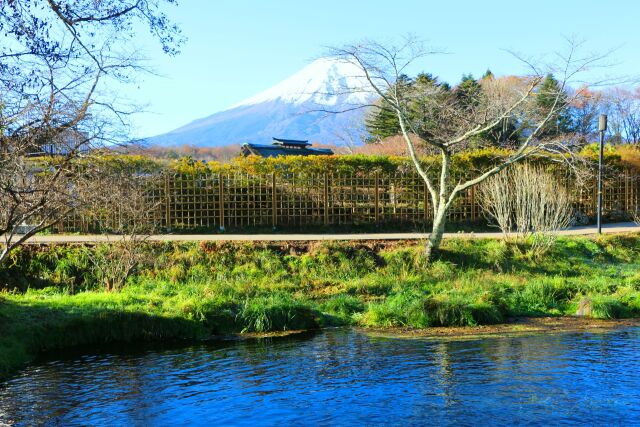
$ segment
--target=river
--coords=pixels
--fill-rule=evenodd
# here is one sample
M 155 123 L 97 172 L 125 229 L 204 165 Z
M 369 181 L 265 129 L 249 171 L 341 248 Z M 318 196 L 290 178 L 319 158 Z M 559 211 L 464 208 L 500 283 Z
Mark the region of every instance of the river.
M 348 329 L 337 329 L 296 337 L 220 342 L 176 348 L 140 347 L 102 349 L 98 351 L 50 356 L 0 384 L 0 424 L 109 425 L 429 425 L 531 425 L 562 424 L 583 425 L 640 424 L 640 327 L 601 333 L 569 333 L 462 340 L 436 340 L 375 337 Z

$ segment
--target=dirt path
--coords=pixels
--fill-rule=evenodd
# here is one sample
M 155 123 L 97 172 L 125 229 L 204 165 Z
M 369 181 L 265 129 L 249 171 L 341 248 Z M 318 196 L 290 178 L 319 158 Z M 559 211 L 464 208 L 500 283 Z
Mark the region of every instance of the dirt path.
M 155 241 L 314 241 L 339 240 L 423 240 L 428 238 L 428 233 L 351 233 L 309 234 L 229 234 L 222 233 L 216 234 L 167 234 L 150 236 L 150 240 Z M 119 236 L 101 235 L 39 235 L 31 238 L 28 243 L 86 243 L 115 241 L 121 238 Z M 640 231 L 640 227 L 632 222 L 608 224 L 603 226 L 603 233 L 620 233 Z M 445 238 L 500 238 L 504 235 L 499 232 L 490 232 L 468 233 L 461 232 L 457 233 L 445 233 Z M 559 235 L 594 235 L 597 231 L 595 226 L 580 226 L 558 232 Z

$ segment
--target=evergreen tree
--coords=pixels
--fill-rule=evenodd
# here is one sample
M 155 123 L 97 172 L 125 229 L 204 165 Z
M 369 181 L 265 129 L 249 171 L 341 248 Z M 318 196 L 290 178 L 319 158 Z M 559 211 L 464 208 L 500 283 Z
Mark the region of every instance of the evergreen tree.
M 430 73 L 425 73 L 423 72 L 418 74 L 415 80 L 415 83 L 419 85 L 430 86 L 431 86 L 435 87 L 440 85 L 441 84 L 438 80 L 438 78 L 434 76 Z
M 499 147 L 514 147 L 518 145 L 521 137 L 518 124 L 516 117 L 510 117 L 502 120 L 498 125 L 481 135 L 482 139 L 491 145 Z M 488 68 L 481 78 L 481 82 L 490 82 L 495 80 L 495 76 Z
M 515 117 L 511 117 L 502 120 L 497 126 L 482 134 L 482 138 L 492 145 L 500 147 L 514 147 L 518 145 L 521 137 L 518 127 L 518 123 Z
M 396 113 L 391 109 L 381 100 L 379 105 L 365 120 L 365 125 L 371 137 L 368 142 L 374 142 L 401 133 L 401 131 Z M 406 75 L 401 75 L 396 84 L 392 90 L 396 90 L 400 92 L 409 92 L 414 82 Z
M 411 120 L 410 125 L 423 135 L 429 135 L 428 128 L 435 125 L 434 115 L 437 114 L 436 107 L 443 96 L 450 92 L 449 84 L 439 81 L 437 77 L 427 73 L 419 73 L 414 80 L 403 75 L 392 89 L 398 91 L 406 98 L 410 110 L 407 114 Z M 371 136 L 370 142 L 397 135 L 401 133 L 396 113 L 385 106 L 382 100 L 380 105 L 365 121 L 366 128 Z
M 412 125 L 417 132 L 424 138 L 429 138 L 434 128 L 439 121 L 438 116 L 440 112 L 440 106 L 444 104 L 445 98 L 450 95 L 451 90 L 449 85 L 444 82 L 440 82 L 438 78 L 429 73 L 421 73 L 416 77 L 413 89 L 413 99 L 411 105 L 411 113 Z
M 479 105 L 481 101 L 482 93 L 482 87 L 473 77 L 471 73 L 467 75 L 463 75 L 461 82 L 455 89 L 455 96 L 460 106 L 465 110 L 470 110 Z
M 388 108 L 385 108 L 384 101 L 380 101 L 381 105 L 373 111 L 371 113 L 365 120 L 365 126 L 371 138 L 365 142 L 373 142 L 387 138 L 387 137 L 399 134 L 401 131 L 398 121 L 397 114 L 392 110 Z
M 553 107 L 557 101 L 556 107 L 559 111 L 549 121 L 543 129 L 542 135 L 547 136 L 552 136 L 570 132 L 572 131 L 572 122 L 566 94 L 562 89 L 557 81 L 552 74 L 547 74 L 541 85 L 536 98 L 536 103 L 542 115 L 547 114 Z

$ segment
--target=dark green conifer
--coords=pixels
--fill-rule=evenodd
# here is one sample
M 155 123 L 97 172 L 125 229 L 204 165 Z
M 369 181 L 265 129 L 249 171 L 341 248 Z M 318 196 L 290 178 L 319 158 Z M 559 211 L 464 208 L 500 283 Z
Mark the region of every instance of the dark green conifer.
M 548 115 L 553 108 L 555 111 L 545 127 L 542 130 L 541 134 L 547 136 L 554 136 L 572 131 L 572 122 L 566 94 L 552 74 L 547 74 L 541 85 L 536 98 L 536 103 L 541 115 Z

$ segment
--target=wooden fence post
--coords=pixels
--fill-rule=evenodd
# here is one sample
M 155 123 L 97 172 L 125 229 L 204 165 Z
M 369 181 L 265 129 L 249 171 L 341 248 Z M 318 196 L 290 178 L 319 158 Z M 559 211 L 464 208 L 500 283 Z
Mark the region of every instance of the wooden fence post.
M 224 176 L 221 174 L 219 174 L 219 214 L 220 222 L 219 227 L 220 231 L 224 231 L 225 229 L 224 222 L 225 224 L 224 195 L 223 197 L 224 188 Z
M 423 202 L 424 206 L 424 221 L 426 225 L 428 222 L 428 206 L 429 192 L 427 184 L 426 184 L 423 179 L 424 191 L 424 198 Z
M 329 178 L 327 173 L 325 171 L 324 176 L 324 224 L 327 225 L 329 224 Z
M 167 231 L 171 230 L 171 221 L 170 217 L 171 201 L 169 189 L 169 175 L 165 173 L 165 222 Z
M 591 193 L 591 206 L 592 212 L 594 216 L 597 215 L 597 208 L 598 194 L 598 190 L 597 179 L 594 183 L 593 187 L 593 191 Z
M 272 225 L 273 229 L 275 229 L 277 225 L 277 206 L 276 185 L 276 174 L 274 171 L 272 174 Z
M 625 201 L 624 204 L 624 208 L 625 214 L 629 214 L 629 197 L 630 199 L 628 186 L 629 182 L 628 171 L 625 167 L 624 172 L 624 197 Z
M 375 173 L 375 225 L 379 227 L 379 173 L 377 170 Z
M 475 223 L 476 217 L 476 205 L 475 190 L 475 186 L 470 187 L 471 195 L 471 221 Z

